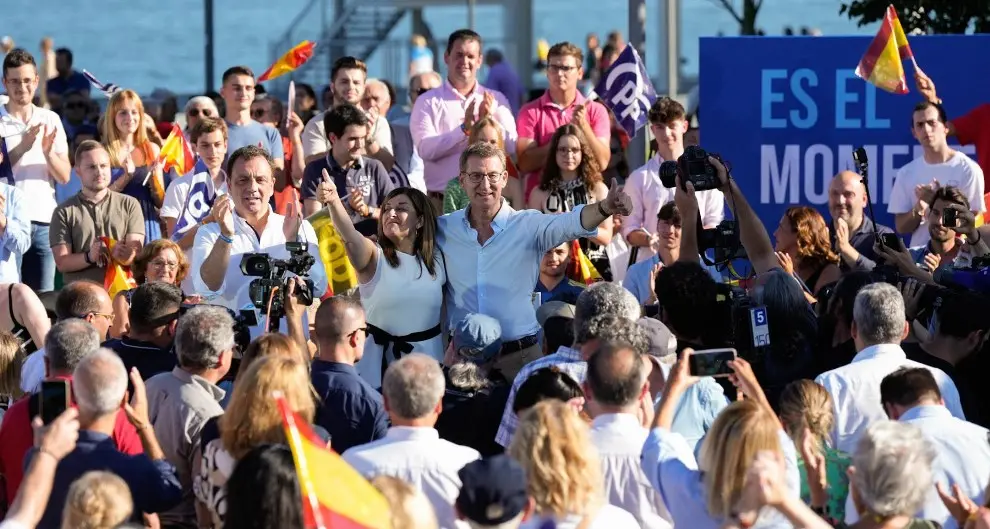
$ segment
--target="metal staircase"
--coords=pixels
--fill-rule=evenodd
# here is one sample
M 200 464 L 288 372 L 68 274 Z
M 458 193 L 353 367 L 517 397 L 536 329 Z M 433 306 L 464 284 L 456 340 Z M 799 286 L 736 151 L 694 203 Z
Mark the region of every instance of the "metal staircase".
M 345 0 L 343 8 L 339 13 L 331 13 L 327 0 L 311 0 L 290 25 L 282 36 L 270 44 L 271 61 L 275 60 L 300 41 L 307 39 L 317 41 L 313 57 L 304 65 L 292 74 L 291 79 L 317 86 L 326 85 L 333 62 L 339 57 L 349 55 L 365 61 L 370 57 L 405 15 L 409 8 L 395 6 L 394 0 Z M 271 82 L 269 89 L 283 94 L 287 89 L 290 76 L 284 76 Z

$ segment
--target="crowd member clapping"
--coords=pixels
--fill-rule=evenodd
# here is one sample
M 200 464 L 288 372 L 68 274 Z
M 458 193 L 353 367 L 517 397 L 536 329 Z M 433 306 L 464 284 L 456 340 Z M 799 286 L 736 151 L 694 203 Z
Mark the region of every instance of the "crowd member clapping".
M 652 430 L 643 447 L 642 460 L 643 469 L 650 482 L 660 494 L 671 515 L 675 527 L 683 525 L 701 528 L 717 528 L 727 521 L 735 521 L 747 527 L 778 527 L 782 521 L 776 513 L 763 514 L 759 519 L 740 520 L 735 504 L 739 500 L 753 455 L 764 449 L 785 460 L 787 469 L 786 481 L 789 494 L 796 495 L 800 489 L 794 445 L 780 427 L 780 423 L 758 383 L 748 362 L 740 358 L 730 362 L 733 381 L 745 399 L 731 404 L 721 412 L 702 443 L 698 459 L 681 436 L 671 430 L 677 401 L 696 378 L 690 375 L 689 367 L 691 351 L 686 349 L 672 372 L 653 423 Z
M 867 190 L 861 175 L 851 171 L 842 171 L 832 178 L 829 188 L 829 212 L 833 223 L 831 232 L 835 251 L 841 257 L 840 268 L 843 272 L 872 270 L 876 266 L 877 255 L 874 250 L 875 234 L 888 234 L 894 232 L 889 227 L 877 224 L 864 213 L 868 203 Z
M 135 281 L 139 285 L 155 282 L 163 282 L 177 287 L 182 284 L 189 271 L 189 264 L 184 253 L 177 244 L 167 239 L 157 239 L 142 248 L 135 258 L 131 268 Z M 118 338 L 127 333 L 130 327 L 129 311 L 131 307 L 132 298 L 137 289 L 130 289 L 118 293 L 113 302 L 114 312 L 114 321 L 110 330 L 110 337 Z
M 534 516 L 521 527 L 538 529 L 552 519 L 558 528 L 588 527 L 593 528 L 629 528 L 638 526 L 636 519 L 627 511 L 609 504 L 603 492 L 603 477 L 597 452 L 591 441 L 587 424 L 565 403 L 551 400 L 539 403 L 522 415 L 518 429 L 507 452 L 521 464 L 526 473 L 528 493 L 535 501 Z
M 839 276 L 839 257 L 831 250 L 828 228 L 821 214 L 809 207 L 790 207 L 781 219 L 774 236 L 776 240 L 776 255 L 781 267 L 788 273 L 800 279 L 810 295 L 814 296 L 823 286 L 837 280 Z

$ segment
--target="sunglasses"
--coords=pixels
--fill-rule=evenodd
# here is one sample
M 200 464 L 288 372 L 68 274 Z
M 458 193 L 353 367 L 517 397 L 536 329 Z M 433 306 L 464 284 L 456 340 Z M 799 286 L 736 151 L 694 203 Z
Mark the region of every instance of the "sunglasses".
M 420 88 L 414 91 L 414 92 L 417 96 L 422 95 L 432 89 L 430 88 Z
M 188 116 L 195 118 L 201 115 L 204 117 L 212 117 L 212 110 L 208 109 L 200 109 L 194 108 L 187 112 Z

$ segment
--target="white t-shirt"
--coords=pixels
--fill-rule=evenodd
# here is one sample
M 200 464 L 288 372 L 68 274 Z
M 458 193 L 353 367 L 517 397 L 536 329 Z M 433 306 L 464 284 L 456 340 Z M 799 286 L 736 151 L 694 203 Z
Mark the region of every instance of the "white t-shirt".
M 938 181 L 940 186 L 952 185 L 958 188 L 967 198 L 973 212 L 985 212 L 984 197 L 984 174 L 978 164 L 968 156 L 958 151 L 945 163 L 933 164 L 926 162 L 923 156 L 916 159 L 899 169 L 894 181 L 888 206 L 888 212 L 894 214 L 910 212 L 917 202 L 914 188 L 918 185 L 931 183 L 933 179 Z M 925 246 L 931 238 L 924 217 L 911 237 L 908 247 Z
M 330 145 L 325 130 L 324 121 L 325 111 L 315 115 L 306 125 L 301 136 L 305 157 L 329 151 Z M 372 127 L 376 141 L 382 148 L 393 154 L 390 126 L 384 116 L 379 116 L 376 122 Z
M 160 217 L 163 219 L 167 218 L 178 219 L 182 213 L 189 195 L 194 174 L 191 172 L 171 181 L 165 193 L 162 206 L 160 209 Z M 181 285 L 183 292 L 188 293 L 194 292 L 193 275 L 194 271 L 190 269 L 187 275 Z M 187 262 L 191 262 L 191 248 L 184 251 Z M 226 194 L 227 190 L 225 182 L 218 191 L 219 195 Z M 212 187 L 212 178 L 209 183 Z
M 57 131 L 54 145 L 52 149 L 52 154 L 68 154 L 67 137 L 61 120 L 58 115 L 49 110 L 35 106 L 27 124 L 8 114 L 6 105 L 1 105 L 0 110 L 0 119 L 21 123 L 28 127 L 41 124 L 43 128 L 36 139 L 33 147 L 25 153 L 16 165 L 12 166 L 15 187 L 22 190 L 31 200 L 31 207 L 26 209 L 30 222 L 50 223 L 56 205 L 54 181 L 49 172 L 42 146 L 42 138 L 45 127 L 50 128 L 54 127 Z M 16 135 L 3 138 L 8 152 L 20 145 L 23 135 Z

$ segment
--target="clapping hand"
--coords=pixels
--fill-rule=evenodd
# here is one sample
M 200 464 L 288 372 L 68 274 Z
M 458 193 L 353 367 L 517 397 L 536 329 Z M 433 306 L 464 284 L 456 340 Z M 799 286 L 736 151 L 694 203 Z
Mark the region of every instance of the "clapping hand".
M 920 214 L 923 215 L 927 213 L 928 209 L 933 203 L 935 192 L 940 186 L 937 179 L 933 179 L 929 184 L 919 184 L 915 186 L 915 195 L 921 210 Z
M 477 99 L 472 99 L 465 108 L 464 127 L 469 134 L 476 121 L 475 117 L 477 106 Z
M 492 92 L 485 92 L 484 96 L 479 109 L 479 120 L 493 115 L 496 107 L 496 102 Z
M 613 178 L 606 197 L 602 205 L 607 215 L 620 214 L 627 217 L 632 211 L 632 201 L 630 197 L 622 191 L 618 184 L 617 179 Z
M 58 132 L 58 127 L 49 127 L 46 125 L 44 130 L 44 134 L 42 137 L 42 146 L 43 152 L 46 157 L 50 156 L 56 140 Z
M 843 218 L 837 218 L 835 221 L 835 233 L 837 246 L 841 250 L 848 249 L 850 242 L 850 233 L 848 224 Z
M 587 109 L 586 105 L 582 104 L 575 107 L 573 114 L 572 113 L 571 123 L 579 127 L 581 127 L 587 118 Z
M 226 237 L 232 237 L 234 233 L 234 223 L 231 202 L 227 196 L 221 196 L 215 201 L 210 214 L 219 224 L 221 234 Z

